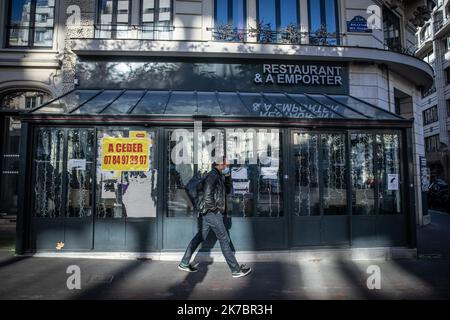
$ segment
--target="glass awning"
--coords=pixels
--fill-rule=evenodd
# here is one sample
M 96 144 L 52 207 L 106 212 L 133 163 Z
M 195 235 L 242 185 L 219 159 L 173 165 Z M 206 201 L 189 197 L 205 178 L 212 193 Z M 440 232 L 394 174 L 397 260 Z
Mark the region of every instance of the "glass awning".
M 281 93 L 210 92 L 190 91 L 119 90 L 100 90 L 76 89 L 37 108 L 29 111 L 33 114 L 84 115 L 157 115 L 189 116 L 226 117 L 288 118 L 301 119 L 305 118 L 316 119 L 356 119 L 389 120 L 405 120 L 404 118 L 361 100 L 348 95 L 303 94 Z

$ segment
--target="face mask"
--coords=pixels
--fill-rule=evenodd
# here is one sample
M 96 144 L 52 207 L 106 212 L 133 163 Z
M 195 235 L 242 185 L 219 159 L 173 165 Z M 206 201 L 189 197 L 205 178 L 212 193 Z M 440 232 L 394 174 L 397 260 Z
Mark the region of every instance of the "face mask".
M 231 168 L 228 167 L 224 168 L 224 169 L 222 173 L 225 175 L 229 174 L 230 173 L 230 169 Z

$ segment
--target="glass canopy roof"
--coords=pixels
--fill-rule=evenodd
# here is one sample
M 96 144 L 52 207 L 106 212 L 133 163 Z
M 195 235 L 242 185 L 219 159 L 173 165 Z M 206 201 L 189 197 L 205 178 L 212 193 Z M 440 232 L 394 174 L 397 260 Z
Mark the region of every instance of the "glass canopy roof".
M 185 91 L 120 90 L 80 90 L 76 89 L 33 110 L 32 114 L 95 115 L 163 115 L 186 116 L 231 117 L 286 118 L 299 119 L 303 118 L 316 119 L 357 119 L 390 120 L 406 120 L 399 116 L 348 95 L 303 94 L 273 93 L 215 92 Z

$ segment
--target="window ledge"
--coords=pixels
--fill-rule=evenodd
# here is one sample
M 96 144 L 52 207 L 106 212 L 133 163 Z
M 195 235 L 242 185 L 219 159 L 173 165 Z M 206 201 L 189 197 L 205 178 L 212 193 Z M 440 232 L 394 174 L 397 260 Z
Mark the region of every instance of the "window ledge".
M 0 53 L 4 52 L 5 53 L 24 53 L 22 52 L 31 53 L 40 53 L 57 54 L 60 52 L 59 51 L 51 49 L 47 49 L 21 48 L 0 48 Z

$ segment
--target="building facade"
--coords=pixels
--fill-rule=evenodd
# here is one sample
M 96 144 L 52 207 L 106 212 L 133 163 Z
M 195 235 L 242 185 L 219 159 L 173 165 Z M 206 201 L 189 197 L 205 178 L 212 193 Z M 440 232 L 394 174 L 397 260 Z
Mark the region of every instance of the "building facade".
M 450 176 L 449 171 L 450 167 L 449 156 L 449 126 L 448 121 L 450 113 L 450 95 L 449 86 L 450 66 L 449 62 L 450 8 L 448 1 L 437 1 L 434 5 L 430 20 L 422 27 L 418 31 L 418 45 L 417 56 L 433 66 L 435 74 L 435 81 L 431 89 L 423 93 L 422 111 L 424 118 L 425 147 L 428 164 L 432 178 L 442 177 L 448 181 Z
M 425 156 L 420 94 L 432 88 L 433 70 L 425 61 L 415 58 L 416 20 L 426 20 L 426 1 L 280 0 L 215 0 L 189 1 L 167 0 L 29 1 L 0 0 L 1 15 L 0 88 L 4 132 L 1 197 L 8 200 L 7 210 L 17 211 L 17 252 L 57 250 L 138 251 L 182 250 L 198 227 L 190 186 L 211 167 L 211 148 L 232 160 L 232 189 L 227 199 L 227 222 L 236 250 L 274 250 L 314 246 L 359 247 L 396 246 L 415 247 L 415 226 L 423 222 L 420 156 Z M 17 194 L 7 189 L 13 182 L 17 184 Z

